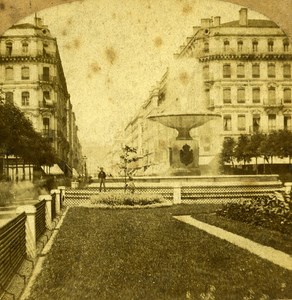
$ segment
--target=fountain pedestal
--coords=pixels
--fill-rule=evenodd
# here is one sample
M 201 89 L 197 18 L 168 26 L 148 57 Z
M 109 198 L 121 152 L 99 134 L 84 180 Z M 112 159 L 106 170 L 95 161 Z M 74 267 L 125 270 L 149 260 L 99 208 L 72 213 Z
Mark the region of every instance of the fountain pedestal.
M 182 139 L 178 140 L 177 139 L 172 141 L 172 156 L 170 160 L 170 168 L 167 173 L 172 176 L 185 176 L 200 175 L 199 164 L 199 151 L 198 142 L 195 140 L 189 140 L 191 139 L 183 140 Z

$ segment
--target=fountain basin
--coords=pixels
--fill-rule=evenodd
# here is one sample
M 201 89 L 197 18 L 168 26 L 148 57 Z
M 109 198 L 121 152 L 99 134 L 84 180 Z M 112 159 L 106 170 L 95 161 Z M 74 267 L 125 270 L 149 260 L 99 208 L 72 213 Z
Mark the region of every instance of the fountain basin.
M 163 114 L 159 114 L 147 117 L 151 120 L 158 122 L 168 127 L 176 129 L 178 132 L 177 140 L 193 140 L 189 133 L 192 128 L 195 128 L 200 126 L 211 120 L 222 116 L 218 114 L 206 112 L 199 112 L 197 113 L 183 113 Z

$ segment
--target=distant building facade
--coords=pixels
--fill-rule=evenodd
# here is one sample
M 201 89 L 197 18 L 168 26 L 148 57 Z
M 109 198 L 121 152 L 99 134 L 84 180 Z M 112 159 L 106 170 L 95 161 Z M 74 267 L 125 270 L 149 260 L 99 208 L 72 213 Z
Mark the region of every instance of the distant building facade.
M 32 123 L 35 130 L 41 133 L 43 137 L 49 139 L 58 156 L 60 162 L 60 166 L 66 175 L 72 175 L 74 169 L 80 173 L 82 166 L 82 150 L 77 133 L 78 129 L 67 86 L 56 39 L 51 34 L 47 26 L 43 25 L 40 18 L 35 17 L 34 24 L 22 24 L 14 25 L 3 34 L 0 38 L 0 87 L 5 94 L 6 102 L 11 102 L 21 109 Z
M 239 12 L 239 19 L 228 23 L 221 23 L 220 17 L 202 19 L 200 27 L 194 27 L 194 33 L 186 41 L 175 55 L 177 61 L 187 60 L 197 68 L 195 72 L 198 78 L 194 81 L 196 93 L 200 95 L 199 100 L 206 110 L 220 114 L 222 118 L 210 122 L 199 128 L 192 130 L 192 136 L 199 142 L 201 168 L 206 167 L 206 175 L 212 169 L 208 168 L 221 149 L 224 137 L 238 137 L 242 134 L 251 134 L 255 132 L 269 132 L 282 129 L 292 130 L 292 99 L 291 95 L 292 85 L 291 75 L 292 55 L 291 44 L 286 34 L 271 20 L 248 19 L 248 9 L 242 8 Z M 165 111 L 176 104 L 168 96 L 168 71 L 162 79 L 153 90 L 147 100 L 125 130 L 129 145 L 137 147 L 139 152 L 143 155 L 147 154 L 148 165 L 145 158 L 136 166 L 138 170 L 148 170 L 149 174 L 156 174 L 167 168 L 171 160 L 171 149 L 167 146 L 176 135 L 175 130 L 167 128 L 162 125 L 149 121 L 146 116 Z

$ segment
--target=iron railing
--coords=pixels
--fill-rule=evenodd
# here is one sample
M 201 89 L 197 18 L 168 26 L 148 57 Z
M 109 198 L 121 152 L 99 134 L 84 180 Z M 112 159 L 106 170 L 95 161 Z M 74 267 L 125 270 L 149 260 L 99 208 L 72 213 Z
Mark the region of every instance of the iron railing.
M 26 220 L 26 215 L 27 214 L 23 213 L 18 216 L 0 228 L 0 291 L 0 295 L 4 293 L 12 279 L 15 274 L 23 262 L 26 256 L 26 228 L 25 224 Z
M 54 193 L 50 196 L 52 196 L 51 209 L 51 217 L 52 221 L 55 219 L 56 215 L 56 194 Z
M 39 239 L 45 231 L 46 229 L 46 202 L 47 201 L 43 200 L 35 204 L 36 210 L 35 224 L 36 236 L 36 241 L 40 240 Z

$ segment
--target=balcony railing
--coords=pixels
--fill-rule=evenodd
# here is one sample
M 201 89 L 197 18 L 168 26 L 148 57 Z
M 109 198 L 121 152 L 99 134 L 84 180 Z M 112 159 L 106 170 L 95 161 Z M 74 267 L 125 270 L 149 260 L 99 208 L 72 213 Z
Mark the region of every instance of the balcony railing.
M 55 83 L 56 81 L 56 76 L 53 76 L 42 74 L 39 75 L 39 80 L 45 82 L 51 83 Z
M 54 109 L 55 107 L 55 103 L 50 99 L 46 99 L 48 100 L 39 101 L 39 108 L 42 109 Z
M 283 107 L 283 103 L 282 99 L 278 99 L 276 98 L 274 99 L 263 99 L 263 106 L 267 108 L 278 108 Z

